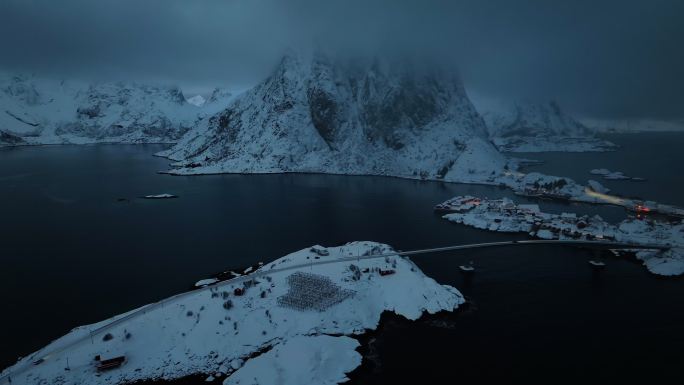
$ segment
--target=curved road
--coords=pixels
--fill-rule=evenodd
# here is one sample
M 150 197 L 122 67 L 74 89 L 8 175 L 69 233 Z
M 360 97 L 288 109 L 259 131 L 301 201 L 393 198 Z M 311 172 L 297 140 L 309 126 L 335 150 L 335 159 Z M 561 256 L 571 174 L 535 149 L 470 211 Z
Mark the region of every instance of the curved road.
M 213 288 L 237 284 L 253 279 L 280 272 L 299 269 L 310 266 L 389 257 L 394 256 L 407 256 L 468 249 L 497 247 L 521 245 L 533 245 L 546 244 L 605 249 L 654 249 L 665 250 L 670 248 L 666 246 L 651 244 L 634 244 L 617 242 L 597 241 L 565 240 L 519 240 L 447 246 L 443 247 L 357 256 L 342 257 L 332 260 L 321 260 L 309 263 L 295 265 L 282 268 L 274 268 L 267 270 L 258 270 L 250 274 L 219 282 L 194 290 L 181 293 L 141 307 L 96 329 L 90 330 L 90 333 L 63 346 L 49 351 L 39 351 L 23 362 L 18 364 L 14 371 L 0 376 L 0 384 L 4 383 L 8 384 L 11 373 L 15 376 L 29 370 L 34 362 L 43 362 L 61 353 L 82 343 L 89 342 L 96 336 L 135 317 L 144 314 L 148 311 L 158 308 L 199 292 L 209 290 Z

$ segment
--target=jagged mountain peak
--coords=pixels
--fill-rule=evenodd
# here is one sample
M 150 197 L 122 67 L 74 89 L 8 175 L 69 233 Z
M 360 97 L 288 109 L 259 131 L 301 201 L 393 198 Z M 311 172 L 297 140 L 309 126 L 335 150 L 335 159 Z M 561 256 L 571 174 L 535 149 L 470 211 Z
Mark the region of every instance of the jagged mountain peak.
M 465 166 L 473 175 L 486 171 L 487 175 L 503 166 L 503 158 L 486 140 L 485 124 L 470 102 L 458 77 L 424 67 L 421 71 L 393 60 L 389 66 L 385 60 L 342 58 L 315 51 L 309 54 L 288 53 L 264 81 L 235 98 L 227 108 L 206 120 L 205 125 L 188 133 L 177 146 L 164 154 L 174 159 L 187 161 L 193 167 L 180 172 L 252 172 L 307 171 L 396 175 L 414 177 L 462 179 Z
M 228 90 L 222 88 L 218 88 L 218 87 L 213 89 L 211 93 L 206 99 L 206 103 L 213 103 L 221 101 L 226 101 L 231 97 L 234 95 Z
M 472 122 L 476 134 L 485 134 L 484 125 L 478 123 L 479 118 L 468 100 L 459 77 L 454 74 L 418 62 L 396 58 L 336 58 L 319 50 L 308 56 L 289 53 L 281 62 L 271 79 L 269 90 L 284 95 L 292 94 L 298 86 L 305 89 L 315 126 L 326 140 L 334 136 L 332 131 L 340 130 L 335 117 L 341 115 L 364 127 L 365 136 L 373 140 L 383 140 L 390 145 L 399 145 L 394 137 L 398 130 L 418 130 L 436 121 L 462 118 L 465 113 Z M 289 92 L 278 87 L 287 87 Z

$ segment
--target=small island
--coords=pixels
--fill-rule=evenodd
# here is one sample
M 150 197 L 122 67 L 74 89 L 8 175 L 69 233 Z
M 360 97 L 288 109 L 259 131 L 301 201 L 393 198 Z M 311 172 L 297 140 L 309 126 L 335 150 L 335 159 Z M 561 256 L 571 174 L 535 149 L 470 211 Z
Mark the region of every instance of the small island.
M 594 175 L 598 175 L 607 180 L 622 180 L 641 181 L 645 181 L 646 179 L 642 177 L 631 177 L 626 175 L 622 172 L 618 171 L 613 171 L 603 168 L 595 169 L 590 170 L 590 174 Z

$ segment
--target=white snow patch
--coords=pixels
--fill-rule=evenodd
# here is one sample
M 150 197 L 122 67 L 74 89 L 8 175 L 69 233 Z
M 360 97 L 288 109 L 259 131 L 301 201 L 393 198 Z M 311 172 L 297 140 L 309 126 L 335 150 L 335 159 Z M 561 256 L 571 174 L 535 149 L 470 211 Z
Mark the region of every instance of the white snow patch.
M 204 105 L 206 101 L 205 98 L 201 95 L 196 95 L 185 100 L 187 101 L 187 102 L 198 107 L 200 107 Z
M 674 248 L 665 252 L 650 251 L 644 250 L 636 253 L 637 258 L 643 261 L 649 271 L 655 274 L 666 276 L 678 276 L 684 274 L 684 248 Z
M 194 286 L 197 287 L 201 287 L 206 286 L 219 282 L 219 280 L 215 278 L 210 278 L 208 279 L 204 279 L 197 282 L 196 282 Z
M 360 345 L 358 341 L 349 337 L 333 337 L 325 335 L 317 336 L 297 336 L 277 345 L 271 350 L 249 361 L 241 368 L 224 381 L 224 385 L 267 384 L 297 385 L 308 384 L 336 384 L 348 381 L 346 374 L 361 364 L 362 357 L 355 349 Z

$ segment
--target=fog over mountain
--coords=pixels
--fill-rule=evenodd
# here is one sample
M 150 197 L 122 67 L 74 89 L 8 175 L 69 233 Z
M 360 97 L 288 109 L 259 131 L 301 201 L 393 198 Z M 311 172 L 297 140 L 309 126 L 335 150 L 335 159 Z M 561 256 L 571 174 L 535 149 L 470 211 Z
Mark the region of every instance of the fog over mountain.
M 408 64 L 404 61 L 396 62 L 382 59 L 345 61 L 318 51 L 310 57 L 295 53 L 286 55 L 277 68 L 265 81 L 239 96 L 225 110 L 199 123 L 172 148 L 160 154 L 180 162 L 174 173 L 195 174 L 234 172 L 257 173 L 303 172 L 321 172 L 364 175 L 390 175 L 411 178 L 469 181 L 487 180 L 505 168 L 506 161 L 487 140 L 485 123 L 470 102 L 458 77 Z
M 32 72 L 42 76 L 91 80 L 128 80 L 180 84 L 188 95 L 220 87 L 243 87 L 255 84 L 270 74 L 289 47 L 323 46 L 356 54 L 389 52 L 416 56 L 460 69 L 466 90 L 507 99 L 545 103 L 554 99 L 570 113 L 583 117 L 606 118 L 646 118 L 666 120 L 682 119 L 684 51 L 680 49 L 684 36 L 684 2 L 673 0 L 638 1 L 624 0 L 553 2 L 538 0 L 503 1 L 383 0 L 360 1 L 266 0 L 213 0 L 194 2 L 175 0 L 117 0 L 87 1 L 5 0 L 0 3 L 0 70 L 11 72 Z

